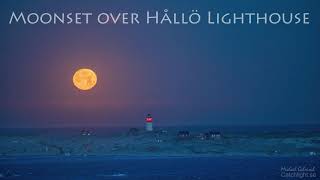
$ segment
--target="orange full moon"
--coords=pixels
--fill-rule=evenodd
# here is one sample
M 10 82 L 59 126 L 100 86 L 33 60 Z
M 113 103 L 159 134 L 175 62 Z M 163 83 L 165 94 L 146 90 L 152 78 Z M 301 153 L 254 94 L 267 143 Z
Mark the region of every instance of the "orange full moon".
M 93 88 L 96 84 L 97 82 L 97 78 L 96 74 L 93 70 L 85 68 L 84 68 L 77 70 L 73 76 L 73 83 L 78 89 L 83 90 L 89 90 Z

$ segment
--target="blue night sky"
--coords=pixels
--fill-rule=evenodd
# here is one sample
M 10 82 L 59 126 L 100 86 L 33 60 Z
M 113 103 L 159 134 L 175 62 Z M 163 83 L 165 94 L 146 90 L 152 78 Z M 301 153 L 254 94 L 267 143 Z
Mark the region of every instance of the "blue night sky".
M 65 126 L 87 126 L 142 125 L 146 113 L 153 114 L 156 124 L 167 125 L 242 124 L 302 124 L 319 123 L 320 91 L 320 1 L 289 0 L 261 2 L 256 1 L 192 1 L 188 2 L 164 1 L 82 1 L 11 1 L 0 1 L 1 54 L 0 63 L 1 70 L 0 117 L 1 127 L 42 127 Z M 246 11 L 261 12 L 310 12 L 311 25 L 209 25 L 205 24 L 191 25 L 98 25 L 93 23 L 86 25 L 36 25 L 8 24 L 12 11 L 37 12 L 111 12 L 162 10 L 166 8 L 178 12 L 196 9 L 205 12 L 209 10 L 224 12 L 242 12 Z M 98 84 L 91 91 L 81 92 L 72 85 L 72 74 L 80 67 L 92 68 L 98 75 Z

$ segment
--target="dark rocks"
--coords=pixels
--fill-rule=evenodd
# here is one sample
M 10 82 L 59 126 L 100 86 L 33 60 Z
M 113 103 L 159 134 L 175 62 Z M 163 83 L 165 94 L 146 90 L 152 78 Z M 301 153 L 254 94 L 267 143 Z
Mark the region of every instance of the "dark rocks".
M 127 136 L 135 136 L 139 135 L 139 129 L 135 128 L 130 128 L 128 132 L 127 131 Z
M 156 152 L 160 151 L 160 147 L 158 146 L 151 145 L 151 146 L 146 147 L 146 151 L 149 152 Z

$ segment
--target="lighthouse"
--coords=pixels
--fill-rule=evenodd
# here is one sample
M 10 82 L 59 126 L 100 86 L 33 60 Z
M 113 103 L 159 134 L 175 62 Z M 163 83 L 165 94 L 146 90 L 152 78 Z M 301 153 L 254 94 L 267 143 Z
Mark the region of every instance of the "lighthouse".
M 153 131 L 153 124 L 152 126 L 153 119 L 151 115 L 152 114 L 148 114 L 145 119 L 146 123 L 145 127 L 146 131 Z

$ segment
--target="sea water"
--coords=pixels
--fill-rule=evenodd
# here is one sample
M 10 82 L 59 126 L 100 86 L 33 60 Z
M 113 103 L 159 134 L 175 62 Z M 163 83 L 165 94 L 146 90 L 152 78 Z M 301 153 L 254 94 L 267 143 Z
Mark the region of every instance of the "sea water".
M 130 127 L 108 128 L 85 128 L 23 129 L 2 129 L 0 135 L 0 178 L 10 179 L 256 179 L 318 179 L 320 164 L 320 139 L 319 126 L 311 126 L 237 126 L 175 127 L 157 127 L 153 133 L 147 133 L 137 126 L 139 133 L 135 135 L 128 134 Z M 196 136 L 209 131 L 219 131 L 222 135 L 222 139 L 213 139 L 201 140 Z M 181 139 L 177 136 L 179 131 L 189 131 L 191 138 Z M 83 129 L 90 132 L 90 136 L 80 134 Z M 59 147 L 63 149 L 63 153 L 49 149 Z M 43 142 L 47 143 L 49 151 L 45 152 Z M 86 147 L 91 144 L 91 149 Z

